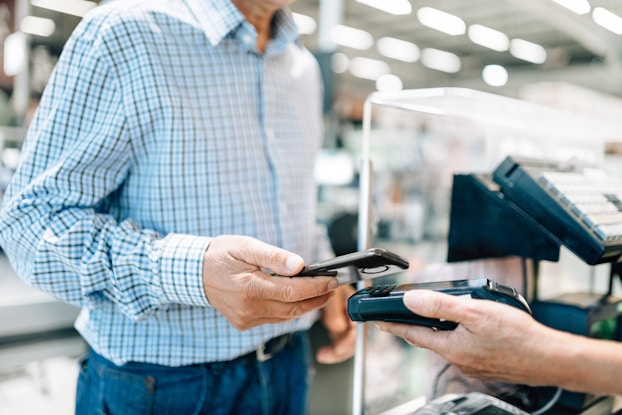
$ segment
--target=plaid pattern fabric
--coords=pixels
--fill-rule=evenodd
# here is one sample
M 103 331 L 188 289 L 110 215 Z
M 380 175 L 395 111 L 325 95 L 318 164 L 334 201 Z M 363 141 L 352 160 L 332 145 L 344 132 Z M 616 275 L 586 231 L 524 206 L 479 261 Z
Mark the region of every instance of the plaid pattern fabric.
M 22 162 L 4 197 L 0 221 L 0 241 L 17 272 L 31 284 L 60 299 L 83 308 L 75 326 L 96 351 L 119 365 L 130 360 L 175 366 L 210 361 L 227 360 L 255 349 L 259 344 L 280 334 L 309 327 L 316 315 L 277 325 L 266 325 L 239 333 L 209 305 L 202 290 L 201 265 L 210 237 L 222 234 L 245 234 L 296 252 L 308 262 L 329 255 L 327 242 L 315 223 L 316 190 L 313 178 L 314 156 L 322 141 L 321 89 L 318 65 L 310 53 L 299 44 L 297 31 L 288 9 L 279 10 L 273 22 L 273 38 L 262 55 L 256 51 L 256 32 L 229 0 L 125 0 L 97 7 L 81 22 L 66 45 L 43 96 L 24 145 Z

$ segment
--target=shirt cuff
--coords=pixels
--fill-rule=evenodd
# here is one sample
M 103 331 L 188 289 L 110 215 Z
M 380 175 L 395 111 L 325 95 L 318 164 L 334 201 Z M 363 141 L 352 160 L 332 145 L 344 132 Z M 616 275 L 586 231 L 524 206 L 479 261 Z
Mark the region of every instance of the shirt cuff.
M 162 244 L 158 250 L 160 254 L 157 263 L 157 272 L 160 277 L 160 286 L 164 295 L 170 303 L 204 306 L 210 306 L 204 292 L 202 278 L 202 273 L 204 254 L 212 238 L 178 234 L 170 234 L 158 242 Z

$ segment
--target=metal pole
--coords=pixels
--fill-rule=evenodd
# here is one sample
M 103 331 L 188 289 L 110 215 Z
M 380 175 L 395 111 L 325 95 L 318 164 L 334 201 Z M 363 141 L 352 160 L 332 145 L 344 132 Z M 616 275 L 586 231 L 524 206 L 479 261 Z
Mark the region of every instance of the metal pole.
M 362 158 L 359 186 L 358 249 L 363 250 L 371 248 L 373 222 L 372 211 L 373 189 L 373 169 L 372 162 L 369 157 L 370 136 L 371 124 L 371 102 L 368 98 L 365 103 L 364 110 L 363 125 Z M 352 415 L 362 415 L 364 411 L 365 395 L 365 363 L 367 328 L 365 324 L 360 324 L 357 331 L 354 361 Z M 366 281 L 359 281 L 357 284 L 357 289 L 363 289 L 366 285 Z
M 13 90 L 11 99 L 14 113 L 19 124 L 23 123 L 27 114 L 30 101 L 30 35 L 24 33 L 25 41 L 23 42 L 25 62 L 24 68 L 14 76 Z M 15 7 L 15 33 L 19 32 L 21 23 L 24 17 L 30 15 L 31 9 L 30 0 L 16 0 Z
M 320 52 L 332 52 L 336 49 L 336 45 L 331 41 L 330 32 L 334 26 L 341 24 L 343 16 L 343 0 L 320 0 L 318 24 L 318 48 Z

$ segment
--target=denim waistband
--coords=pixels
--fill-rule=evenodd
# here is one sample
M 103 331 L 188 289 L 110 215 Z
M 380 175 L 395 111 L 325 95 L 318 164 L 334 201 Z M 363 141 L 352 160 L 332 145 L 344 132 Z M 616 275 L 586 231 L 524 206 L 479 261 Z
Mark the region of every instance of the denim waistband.
M 264 362 L 269 360 L 292 343 L 297 333 L 287 333 L 276 337 L 266 342 L 256 349 L 256 350 L 228 361 L 223 361 L 199 363 L 186 366 L 181 366 L 189 368 L 215 364 L 219 365 L 243 361 L 248 363 L 259 362 Z M 140 362 L 134 362 L 132 361 L 120 366 L 128 369 L 137 368 L 147 369 L 150 368 L 162 370 L 171 369 L 177 369 L 180 367 L 170 367 L 154 363 Z M 93 361 L 104 365 L 110 367 L 110 366 L 119 367 L 110 360 L 91 349 L 89 353 L 89 358 Z

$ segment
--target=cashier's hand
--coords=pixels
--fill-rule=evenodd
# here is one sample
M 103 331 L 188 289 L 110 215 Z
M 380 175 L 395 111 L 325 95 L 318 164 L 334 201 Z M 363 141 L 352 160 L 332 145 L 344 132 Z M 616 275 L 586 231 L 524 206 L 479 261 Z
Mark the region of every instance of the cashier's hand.
M 263 324 L 284 322 L 299 317 L 308 312 L 325 306 L 338 286 L 338 281 L 333 277 L 307 277 L 283 278 L 297 274 L 304 267 L 303 259 L 298 255 L 247 236 L 226 235 L 216 237 L 211 241 L 205 253 L 203 263 L 203 288 L 210 305 L 221 313 L 236 329 L 245 330 Z M 264 270 L 268 270 L 281 276 L 268 275 Z
M 546 362 L 542 351 L 542 347 L 554 346 L 557 342 L 552 330 L 536 322 L 528 313 L 510 306 L 490 301 L 459 297 L 426 290 L 414 290 L 406 293 L 403 300 L 406 307 L 415 313 L 427 317 L 444 319 L 460 323 L 455 330 L 445 331 L 435 331 L 428 327 L 381 322 L 375 323 L 376 327 L 404 338 L 411 345 L 429 349 L 439 354 L 461 370 L 464 374 L 486 380 L 495 380 L 536 385 L 546 381 L 541 378 L 542 367 L 550 366 L 550 361 Z
M 330 346 L 321 347 L 317 352 L 316 359 L 319 363 L 326 364 L 340 363 L 354 356 L 356 337 L 356 324 L 349 317 L 347 311 L 347 299 L 356 291 L 351 285 L 347 284 L 339 287 L 326 306 L 322 309 L 322 321 L 327 330 L 332 343 Z

